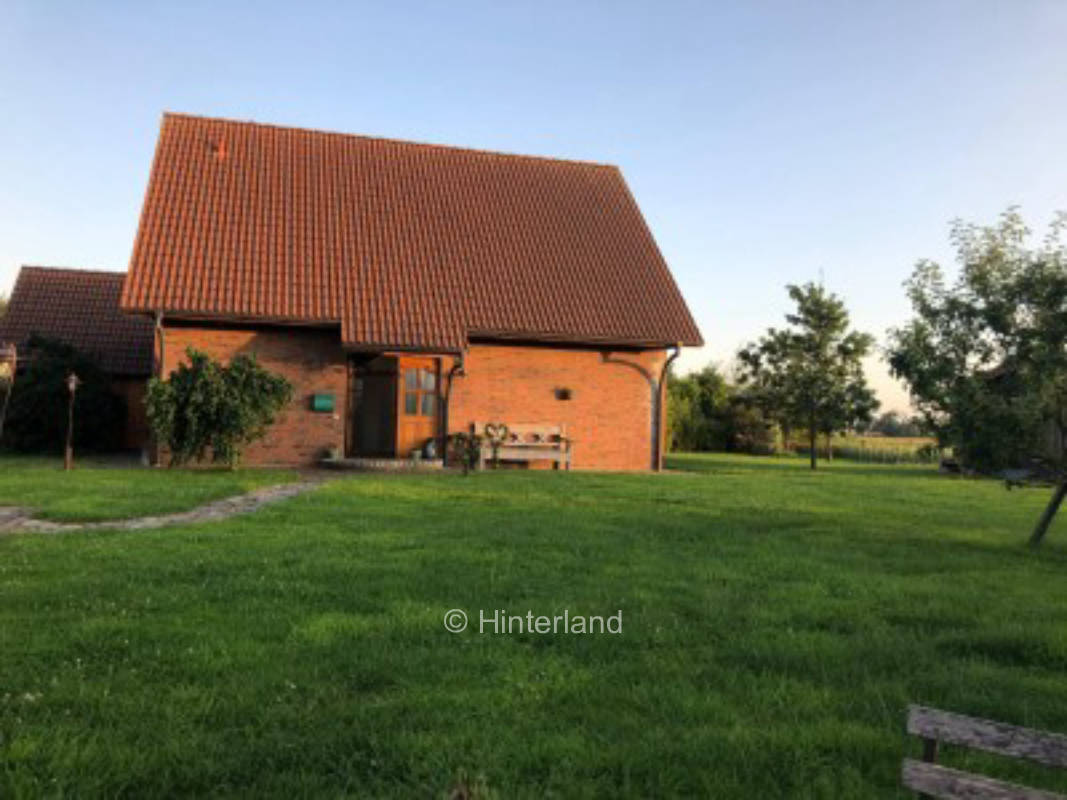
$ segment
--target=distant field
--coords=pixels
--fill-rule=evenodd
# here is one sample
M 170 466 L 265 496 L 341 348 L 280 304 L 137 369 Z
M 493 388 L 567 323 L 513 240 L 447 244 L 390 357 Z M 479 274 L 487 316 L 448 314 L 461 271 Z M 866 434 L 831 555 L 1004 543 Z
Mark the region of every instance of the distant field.
M 903 451 L 913 451 L 925 445 L 932 445 L 936 441 L 931 437 L 894 437 L 876 436 L 848 435 L 833 437 L 834 444 L 850 447 L 856 447 L 880 450 Z
M 251 515 L 164 530 L 0 538 L 0 797 L 446 797 L 462 776 L 481 788 L 476 798 L 609 797 L 908 798 L 898 785 L 901 757 L 920 748 L 902 735 L 909 701 L 1067 734 L 1067 513 L 1056 523 L 1043 550 L 1031 552 L 1025 539 L 1049 493 L 942 475 L 929 466 L 833 462 L 812 473 L 802 459 L 672 454 L 666 475 L 503 471 L 494 473 L 346 477 Z M 144 471 L 71 477 L 53 469 L 29 473 L 7 460 L 0 468 L 0 497 L 17 498 L 35 486 L 42 507 L 69 494 L 78 513 L 101 513 L 99 491 L 129 513 L 114 487 L 120 479 L 128 494 L 170 503 L 156 482 L 164 476 L 177 496 L 201 487 L 199 474 Z M 620 635 L 478 634 L 476 616 L 483 611 L 624 615 Z M 944 762 L 1064 792 L 1067 775 L 945 748 Z M 473 625 L 460 635 L 444 631 L 442 617 L 454 607 L 467 611 Z
M 921 463 L 930 464 L 939 462 L 939 455 L 931 450 L 931 446 L 935 444 L 935 439 L 927 437 L 896 437 L 848 435 L 833 437 L 833 454 L 835 458 L 843 458 L 862 462 L 885 463 Z M 807 444 L 794 442 L 795 452 L 807 454 Z M 825 456 L 825 437 L 820 437 L 818 448 L 820 456 Z

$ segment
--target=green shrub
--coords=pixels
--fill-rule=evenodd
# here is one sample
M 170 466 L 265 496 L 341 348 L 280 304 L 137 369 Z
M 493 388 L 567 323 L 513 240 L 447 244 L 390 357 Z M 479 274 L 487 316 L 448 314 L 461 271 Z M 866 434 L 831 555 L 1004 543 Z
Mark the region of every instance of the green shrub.
M 190 347 L 186 352 L 190 363 L 180 365 L 166 380 L 152 379 L 149 383 L 146 400 L 148 420 L 157 439 L 169 449 L 172 466 L 206 459 L 236 467 L 245 446 L 262 437 L 292 396 L 292 386 L 286 379 L 263 368 L 254 357 L 239 355 L 227 366 Z
M 76 373 L 80 381 L 75 397 L 73 443 L 75 448 L 99 451 L 118 450 L 121 445 L 126 410 L 124 401 L 112 392 L 110 379 L 93 357 L 69 345 L 46 337 L 32 336 L 27 343 L 27 353 L 33 354 L 13 383 L 3 433 L 5 446 L 24 452 L 61 452 L 65 444 L 69 401 L 67 378 L 71 372 Z
M 775 453 L 779 448 L 777 424 L 751 403 L 721 373 L 715 366 L 707 366 L 703 370 L 680 377 L 670 373 L 668 377 L 668 419 L 667 428 L 668 448 L 672 451 L 719 451 L 766 455 Z

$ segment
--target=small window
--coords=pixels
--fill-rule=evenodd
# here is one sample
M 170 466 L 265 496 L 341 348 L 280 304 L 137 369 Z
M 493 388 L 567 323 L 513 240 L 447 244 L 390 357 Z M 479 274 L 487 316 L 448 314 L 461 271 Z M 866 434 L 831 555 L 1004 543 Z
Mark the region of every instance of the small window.
M 436 417 L 438 412 L 437 394 L 438 388 L 438 377 L 436 367 L 415 367 L 403 367 L 402 374 L 402 413 L 409 416 Z

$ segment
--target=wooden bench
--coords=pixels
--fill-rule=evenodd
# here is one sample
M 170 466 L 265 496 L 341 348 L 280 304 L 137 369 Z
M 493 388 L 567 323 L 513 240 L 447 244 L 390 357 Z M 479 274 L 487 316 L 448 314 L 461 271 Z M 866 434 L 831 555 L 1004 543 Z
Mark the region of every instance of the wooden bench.
M 481 444 L 479 456 L 479 469 L 484 469 L 488 460 L 529 462 L 538 461 L 552 461 L 554 468 L 570 469 L 571 459 L 571 442 L 566 433 L 566 426 L 561 424 L 537 423 L 494 423 L 476 422 L 471 424 L 471 432 L 481 437 Z
M 1014 798 L 1021 800 L 1065 800 L 1065 795 L 1035 789 L 941 766 L 936 764 L 939 742 L 958 745 L 1000 755 L 1025 759 L 1049 766 L 1067 768 L 1067 736 L 970 717 L 912 704 L 908 710 L 907 733 L 921 738 L 923 742 L 923 761 L 904 758 L 902 769 L 902 782 L 905 787 L 917 791 L 921 797 L 1003 800 Z

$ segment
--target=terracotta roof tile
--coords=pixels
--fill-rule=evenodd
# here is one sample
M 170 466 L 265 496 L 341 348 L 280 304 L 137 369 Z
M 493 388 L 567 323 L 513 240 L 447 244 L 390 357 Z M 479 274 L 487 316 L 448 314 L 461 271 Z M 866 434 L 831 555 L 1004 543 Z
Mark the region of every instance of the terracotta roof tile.
M 123 313 L 118 306 L 125 273 L 23 266 L 17 278 L 6 315 L 0 318 L 0 341 L 14 342 L 23 352 L 30 336 L 35 333 L 62 341 L 98 358 L 103 369 L 113 375 L 132 376 L 148 376 L 152 370 L 153 326 L 149 319 Z
M 165 114 L 122 300 L 123 308 L 133 311 L 162 311 L 179 316 L 215 316 L 340 324 L 345 345 L 459 351 L 472 336 L 607 344 L 702 344 L 701 336 L 617 167 L 171 114 Z

